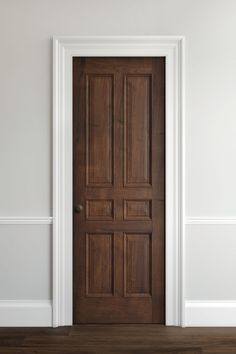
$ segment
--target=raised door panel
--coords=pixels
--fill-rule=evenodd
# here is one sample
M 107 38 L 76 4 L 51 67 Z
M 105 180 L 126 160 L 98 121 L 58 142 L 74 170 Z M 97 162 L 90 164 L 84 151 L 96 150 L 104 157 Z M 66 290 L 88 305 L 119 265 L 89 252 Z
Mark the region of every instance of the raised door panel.
M 151 75 L 137 74 L 129 75 L 125 75 L 124 88 L 124 97 L 125 101 L 124 106 L 124 117 L 125 121 L 124 128 L 125 155 L 124 174 L 125 179 L 124 184 L 128 187 L 134 187 L 151 186 L 151 106 Z
M 138 200 L 125 200 L 124 203 L 124 219 L 127 220 L 151 220 L 151 200 L 140 200 L 136 199 Z
M 114 116 L 113 107 L 113 86 L 114 82 L 113 75 L 104 75 L 90 74 L 86 76 L 86 185 L 89 187 L 101 187 L 112 186 L 113 182 L 113 120 Z
M 126 233 L 124 236 L 124 252 L 125 256 L 124 265 L 124 272 L 125 296 L 136 297 L 151 296 L 151 234 L 141 234 L 137 233 L 133 234 Z
M 96 221 L 103 220 L 112 220 L 114 217 L 114 204 L 113 200 L 87 200 L 86 203 L 86 220 L 98 220 Z
M 113 234 L 86 234 L 86 296 L 96 296 L 100 297 L 107 296 L 113 296 L 114 282 L 113 245 Z

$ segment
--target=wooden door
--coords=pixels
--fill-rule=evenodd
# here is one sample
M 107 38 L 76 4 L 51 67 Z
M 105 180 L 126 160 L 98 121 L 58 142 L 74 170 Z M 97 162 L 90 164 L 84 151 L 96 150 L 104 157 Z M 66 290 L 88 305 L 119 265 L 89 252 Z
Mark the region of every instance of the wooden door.
M 74 323 L 164 323 L 164 247 L 164 218 L 165 200 L 164 177 L 165 154 L 164 150 L 165 138 L 165 58 L 79 58 L 75 57 L 73 63 L 74 169 L 74 280 Z

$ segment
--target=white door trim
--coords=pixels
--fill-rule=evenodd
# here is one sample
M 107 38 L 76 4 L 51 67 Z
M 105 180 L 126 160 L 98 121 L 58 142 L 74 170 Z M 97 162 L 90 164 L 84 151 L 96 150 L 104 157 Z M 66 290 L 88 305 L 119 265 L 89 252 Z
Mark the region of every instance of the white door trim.
M 54 37 L 53 42 L 53 327 L 73 324 L 72 280 L 72 254 L 72 241 L 73 237 L 72 222 L 72 131 L 72 56 L 153 56 L 166 58 L 166 325 L 185 325 L 184 312 L 185 304 L 184 287 L 184 38 L 180 36 L 143 36 L 133 37 L 126 36 L 122 37 Z

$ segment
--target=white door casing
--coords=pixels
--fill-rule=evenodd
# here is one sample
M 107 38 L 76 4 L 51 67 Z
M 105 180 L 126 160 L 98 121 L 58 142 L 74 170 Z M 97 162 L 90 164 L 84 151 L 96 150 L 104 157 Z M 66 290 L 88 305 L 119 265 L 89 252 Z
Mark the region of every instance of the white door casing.
M 185 245 L 184 230 L 185 201 L 184 181 L 185 177 L 184 120 L 184 36 L 157 36 L 89 37 L 54 37 L 53 42 L 53 327 L 73 324 L 73 230 L 72 226 L 73 214 L 72 204 L 73 178 L 72 149 L 73 145 L 72 86 L 72 58 L 76 56 L 80 57 L 99 56 L 107 57 L 118 56 L 166 57 L 166 223 L 165 227 L 166 253 L 166 325 L 185 326 L 184 303 L 185 299 L 184 272 L 184 249 Z

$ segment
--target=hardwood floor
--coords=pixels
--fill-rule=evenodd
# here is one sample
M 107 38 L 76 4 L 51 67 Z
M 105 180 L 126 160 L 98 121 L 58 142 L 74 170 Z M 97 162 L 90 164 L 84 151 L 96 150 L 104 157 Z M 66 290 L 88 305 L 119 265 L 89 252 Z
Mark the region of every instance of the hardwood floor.
M 236 353 L 236 328 L 185 328 L 167 327 L 160 325 L 77 325 L 72 327 L 65 327 L 54 329 L 38 329 L 34 328 L 26 329 L 13 329 L 5 328 L 0 329 L 0 354 L 10 354 L 81 354 L 168 354 L 198 354 L 202 353 L 221 354 Z

